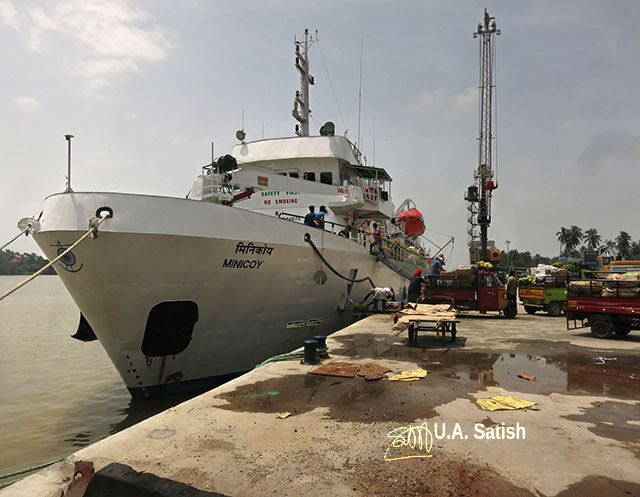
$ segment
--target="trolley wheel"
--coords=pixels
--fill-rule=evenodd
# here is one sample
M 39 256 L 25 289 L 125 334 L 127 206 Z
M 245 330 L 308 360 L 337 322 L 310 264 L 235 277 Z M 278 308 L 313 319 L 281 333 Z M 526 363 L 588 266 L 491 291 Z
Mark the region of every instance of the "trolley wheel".
M 550 316 L 557 317 L 561 315 L 563 310 L 562 304 L 559 302 L 551 302 L 548 306 L 547 311 Z
M 527 313 L 532 315 L 536 313 L 537 309 L 536 307 L 525 305 L 524 308 Z
M 611 338 L 613 334 L 612 328 L 610 323 L 608 319 L 604 318 L 595 318 L 591 320 L 590 328 L 591 326 L 591 333 L 595 336 L 599 338 Z

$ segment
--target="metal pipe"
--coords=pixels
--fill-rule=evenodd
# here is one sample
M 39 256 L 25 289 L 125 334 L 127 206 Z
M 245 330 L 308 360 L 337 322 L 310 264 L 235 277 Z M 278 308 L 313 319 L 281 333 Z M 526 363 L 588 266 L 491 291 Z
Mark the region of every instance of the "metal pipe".
M 65 193 L 73 192 L 73 191 L 71 187 L 71 139 L 75 136 L 70 134 L 66 134 L 65 137 L 68 143 L 68 167 L 67 182 L 67 186 L 65 190 Z

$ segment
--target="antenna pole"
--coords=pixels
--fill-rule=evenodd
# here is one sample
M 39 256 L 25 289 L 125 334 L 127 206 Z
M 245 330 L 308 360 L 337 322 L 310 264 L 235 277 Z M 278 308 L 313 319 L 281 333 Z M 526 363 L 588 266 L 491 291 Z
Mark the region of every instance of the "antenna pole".
M 373 163 L 374 167 L 376 165 L 375 146 L 376 126 L 376 120 L 375 113 L 374 111 L 373 122 Z
M 305 29 L 304 40 L 299 42 L 294 38 L 295 50 L 295 65 L 301 75 L 301 88 L 296 93 L 292 115 L 301 125 L 296 125 L 295 132 L 298 136 L 309 136 L 309 116 L 311 112 L 309 105 L 309 85 L 314 85 L 314 78 L 309 72 L 309 49 L 312 44 L 318 40 L 317 29 L 315 39 L 309 34 L 308 29 Z
M 65 190 L 65 194 L 66 193 L 74 192 L 73 191 L 71 187 L 71 139 L 75 136 L 70 134 L 66 134 L 65 137 L 68 143 L 68 173 L 66 178 L 67 180 L 67 186 Z
M 360 70 L 359 93 L 358 119 L 358 131 L 357 148 L 361 148 L 360 138 L 361 136 L 360 132 L 361 112 L 361 107 L 362 85 L 362 70 L 363 48 L 363 38 L 361 38 L 361 49 Z

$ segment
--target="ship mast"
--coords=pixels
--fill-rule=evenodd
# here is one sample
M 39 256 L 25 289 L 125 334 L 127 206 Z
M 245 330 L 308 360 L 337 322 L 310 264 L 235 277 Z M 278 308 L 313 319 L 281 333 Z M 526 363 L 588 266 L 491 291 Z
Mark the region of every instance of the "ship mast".
M 301 82 L 300 89 L 296 93 L 292 115 L 300 124 L 295 126 L 295 133 L 299 136 L 309 136 L 309 116 L 311 112 L 309 105 L 309 85 L 314 85 L 314 78 L 309 72 L 309 58 L 308 53 L 309 49 L 314 42 L 318 41 L 317 29 L 315 39 L 309 34 L 308 29 L 305 29 L 304 37 L 304 41 L 297 41 L 294 36 L 295 52 L 296 57 L 295 64 L 301 75 Z
M 495 86 L 493 72 L 493 64 L 495 52 L 492 42 L 492 35 L 501 35 L 496 25 L 495 18 L 490 16 L 485 8 L 484 17 L 484 23 L 479 23 L 477 31 L 473 35 L 474 39 L 480 37 L 480 119 L 478 169 L 473 173 L 477 183 L 469 187 L 464 198 L 468 201 L 469 244 L 472 262 L 477 258 L 476 252 L 480 241 L 480 249 L 479 260 L 488 261 L 487 243 L 488 229 L 491 222 L 491 205 L 492 191 L 498 187 L 497 182 L 493 181 L 494 174 L 492 164 L 492 142 L 494 138 L 492 126 L 492 99 Z

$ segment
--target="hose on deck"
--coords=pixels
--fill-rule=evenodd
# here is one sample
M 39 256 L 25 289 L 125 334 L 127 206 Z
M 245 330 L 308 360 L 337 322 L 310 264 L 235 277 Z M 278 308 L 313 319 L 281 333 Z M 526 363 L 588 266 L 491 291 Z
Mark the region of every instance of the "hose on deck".
M 304 238 L 305 242 L 309 243 L 314 251 L 331 272 L 333 272 L 336 276 L 352 283 L 358 283 L 368 281 L 371 285 L 374 289 L 376 286 L 369 276 L 359 279 L 352 279 L 344 276 L 337 272 L 327 261 L 313 242 L 309 233 L 305 233 Z

